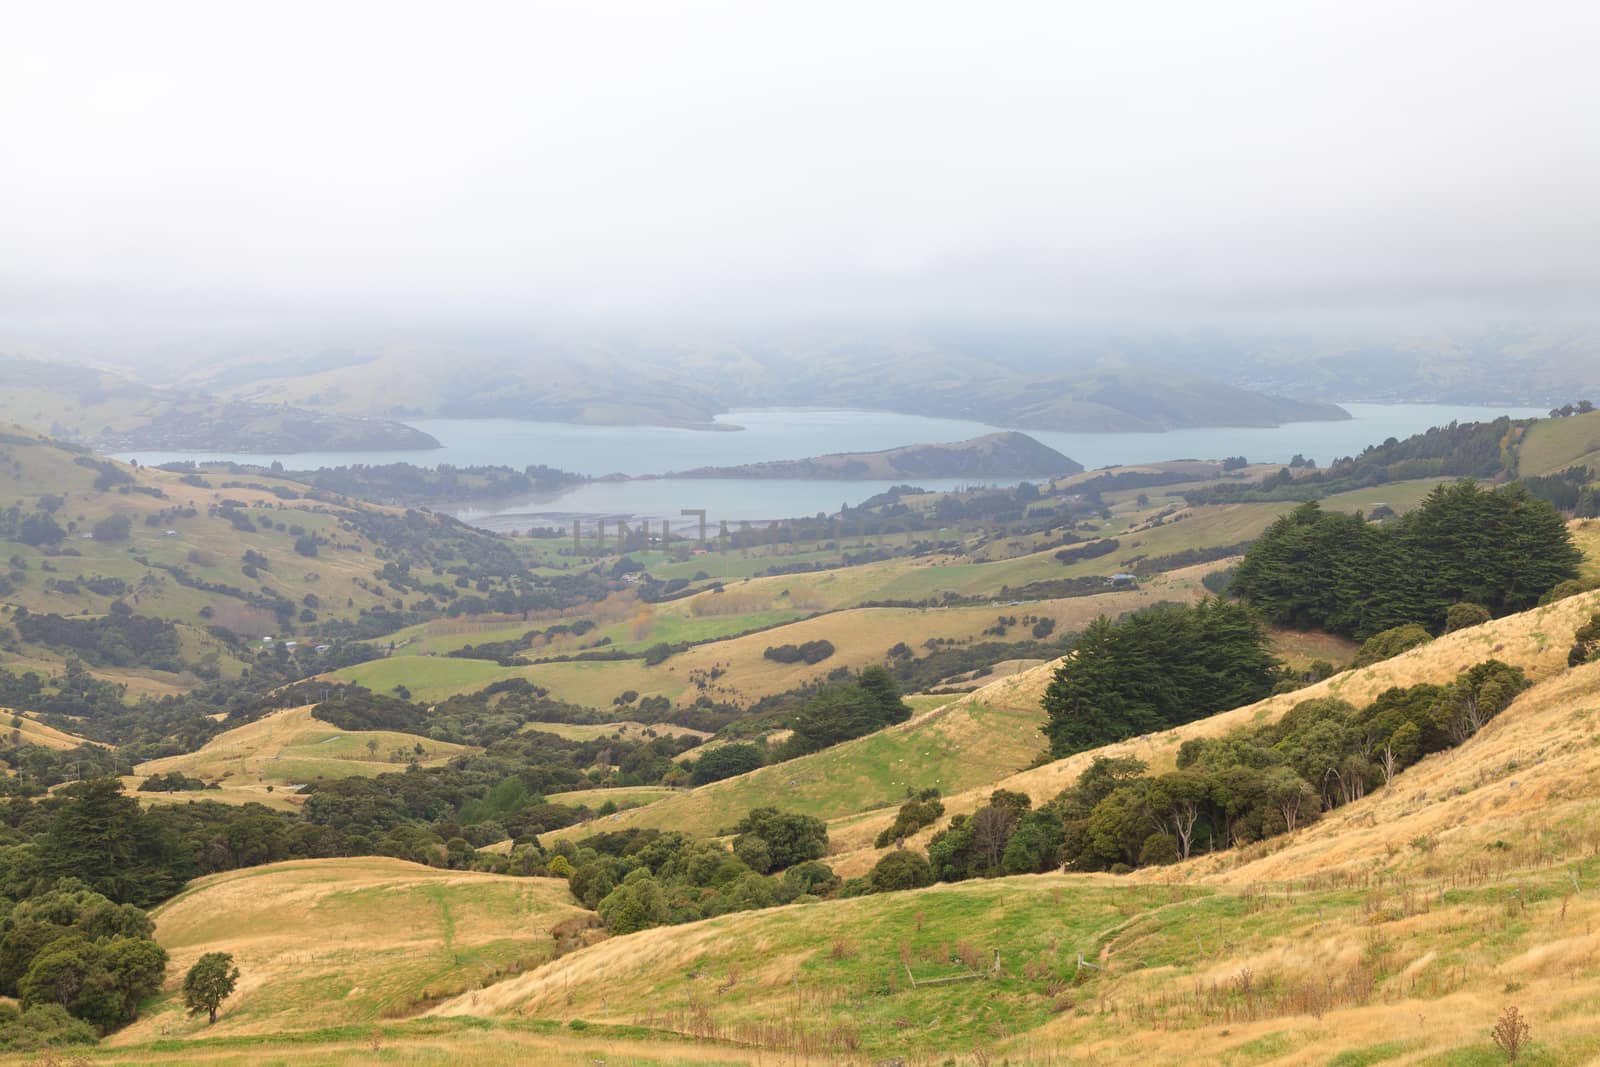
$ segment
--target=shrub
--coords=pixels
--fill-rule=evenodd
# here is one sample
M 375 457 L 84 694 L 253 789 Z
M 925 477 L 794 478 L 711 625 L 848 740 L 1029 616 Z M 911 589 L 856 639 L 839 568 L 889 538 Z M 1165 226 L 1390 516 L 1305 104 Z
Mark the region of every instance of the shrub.
M 1176 837 L 1170 833 L 1156 832 L 1146 837 L 1141 847 L 1138 860 L 1140 866 L 1155 865 L 1165 865 L 1177 862 L 1179 858 L 1179 846 Z
M 0 1049 L 13 1052 L 32 1051 L 50 1047 L 93 1044 L 98 1036 L 88 1023 L 74 1018 L 56 1002 L 31 1006 L 22 1013 L 11 1007 L 0 1012 Z
M 1469 602 L 1459 602 L 1447 608 L 1444 632 L 1449 633 L 1483 624 L 1491 620 L 1493 616 L 1485 606 Z
M 1353 664 L 1354 668 L 1362 668 L 1386 660 L 1432 640 L 1432 635 L 1419 624 L 1405 624 L 1376 634 L 1367 640 L 1358 652 Z
M 1577 579 L 1569 579 L 1558 583 L 1540 598 L 1539 605 L 1543 606 L 1590 591 L 1593 587 L 1592 583 Z
M 930 825 L 943 815 L 945 809 L 939 798 L 938 789 L 933 789 L 924 792 L 917 798 L 902 805 L 893 824 L 882 831 L 875 840 L 875 847 L 883 848 L 914 834 L 924 827 Z
M 920 853 L 909 850 L 897 850 L 884 856 L 875 866 L 868 877 L 871 891 L 879 893 L 924 887 L 931 884 L 933 880 L 931 868 L 926 858 Z
M 126 516 L 118 515 L 106 518 L 95 523 L 92 529 L 92 536 L 94 540 L 102 542 L 113 542 L 127 540 L 131 532 L 131 520 Z
M 1587 623 L 1576 631 L 1574 637 L 1574 644 L 1569 652 L 1568 662 L 1569 666 L 1577 666 L 1595 659 L 1600 653 L 1600 611 L 1591 615 Z
M 1531 1026 L 1516 1007 L 1512 1006 L 1505 1009 L 1491 1032 L 1495 1044 L 1504 1052 L 1508 1060 L 1513 1062 L 1517 1060 L 1531 1035 Z
M 600 902 L 597 909 L 608 930 L 615 934 L 631 933 L 664 923 L 670 914 L 664 892 L 647 870 L 640 869 L 632 872 Z
M 763 654 L 765 658 L 781 663 L 792 663 L 803 662 L 810 666 L 824 661 L 836 652 L 835 645 L 825 639 L 819 639 L 798 645 L 788 644 L 766 648 Z
M 826 853 L 828 842 L 826 826 L 821 820 L 805 815 L 783 812 L 773 807 L 752 809 L 735 828 L 739 835 L 734 841 L 734 852 L 743 859 L 741 848 L 754 849 L 753 839 L 758 839 L 767 851 L 771 870 L 783 870 L 795 864 L 818 859 Z
M 764 765 L 764 757 L 761 749 L 751 743 L 735 743 L 712 748 L 699 757 L 694 763 L 691 778 L 694 785 L 701 785 L 739 775 L 759 768 Z
M 807 861 L 795 865 L 786 870 L 783 876 L 783 882 L 786 888 L 798 895 L 823 896 L 840 885 L 840 880 L 828 864 L 817 861 Z

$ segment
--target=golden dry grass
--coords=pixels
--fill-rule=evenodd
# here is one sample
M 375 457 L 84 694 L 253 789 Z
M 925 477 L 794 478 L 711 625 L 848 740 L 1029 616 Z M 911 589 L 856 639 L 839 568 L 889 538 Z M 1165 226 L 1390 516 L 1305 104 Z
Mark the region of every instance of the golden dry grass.
M 924 1064 L 976 1047 L 1014 1064 L 1085 1062 L 1166 1064 L 1495 1063 L 1486 1031 L 1506 1005 L 1515 1004 L 1533 1021 L 1536 1063 L 1582 1064 L 1600 1054 L 1600 893 L 1600 663 L 1564 672 L 1534 663 L 1543 680 L 1464 746 L 1430 757 L 1385 789 L 1281 840 L 1122 878 L 1073 875 L 1030 876 L 736 915 L 614 939 L 438 1007 L 435 1014 L 625 1021 L 670 1020 L 695 1035 L 754 1033 L 757 1020 L 795 1019 L 812 1027 L 861 1026 L 868 1049 L 829 1062 L 869 1063 L 892 1051 Z M 926 939 L 979 939 L 979 956 L 1003 950 L 1008 979 L 1071 973 L 1075 954 L 1096 965 L 1083 988 L 1061 981 L 1053 1011 L 1002 983 L 955 1003 L 884 978 L 908 961 L 928 975 Z M 935 1049 L 918 1043 L 950 1011 L 971 1011 L 974 1000 L 1026 1025 L 969 1029 L 963 1043 Z
M 1321 632 L 1273 629 L 1269 631 L 1273 654 L 1291 669 L 1305 669 L 1317 661 L 1324 661 L 1343 668 L 1353 661 L 1359 649 L 1358 643 L 1335 635 Z
M 612 722 L 593 724 L 581 724 L 535 721 L 523 725 L 523 731 L 535 731 L 547 733 L 573 740 L 590 740 L 620 734 L 631 739 L 645 736 L 709 738 L 711 734 L 705 731 L 670 723 L 645 724 L 634 720 L 621 720 Z
M 1164 574 L 1135 589 L 1089 596 L 1011 604 L 1003 600 L 984 606 L 921 609 L 901 608 L 858 608 L 834 612 L 744 637 L 695 647 L 666 661 L 660 669 L 685 684 L 680 701 L 691 702 L 705 691 L 715 699 L 745 704 L 822 678 L 840 666 L 855 670 L 884 661 L 890 649 L 902 642 L 922 654 L 924 641 L 936 639 L 959 642 L 985 640 L 983 631 L 995 625 L 998 617 L 1032 615 L 1056 621 L 1056 633 L 1076 632 L 1100 615 L 1116 616 L 1163 600 L 1190 601 L 1204 594 L 1199 580 L 1215 563 Z M 767 647 L 826 639 L 837 648 L 834 655 L 816 665 L 778 663 L 763 656 Z M 689 684 L 691 677 L 721 667 L 727 673 L 704 691 Z M 1027 638 L 1027 627 L 1012 628 L 1006 640 Z
M 924 841 L 953 815 L 975 811 L 996 787 L 1028 793 L 1038 805 L 1071 785 L 1096 757 L 1131 756 L 1144 760 L 1155 772 L 1172 768 L 1183 740 L 1214 736 L 1242 726 L 1273 721 L 1300 701 L 1331 695 L 1360 705 L 1392 687 L 1447 682 L 1462 670 L 1492 657 L 1522 668 L 1534 679 L 1548 678 L 1564 669 L 1574 633 L 1600 605 L 1600 593 L 1589 593 L 1445 636 L 1392 659 L 1358 670 L 1345 672 L 1294 693 L 1277 696 L 1169 730 L 1081 753 L 945 799 L 947 819 L 923 831 L 917 840 Z M 881 853 L 869 845 L 878 832 L 893 821 L 894 809 L 889 808 L 830 831 L 840 855 L 831 860 L 842 873 L 857 874 L 872 867 Z M 1053 662 L 1008 680 L 1011 690 L 1005 700 L 1018 703 L 1041 700 L 1057 665 Z M 979 690 L 972 699 L 985 700 L 985 690 Z
M 1037 671 L 1026 671 L 917 713 L 907 722 L 814 753 L 690 790 L 677 791 L 643 807 L 608 816 L 596 822 L 554 832 L 550 837 L 581 837 L 596 831 L 643 827 L 716 836 L 754 807 L 775 806 L 835 821 L 830 834 L 860 818 L 857 813 L 899 804 L 908 793 L 930 787 L 963 794 L 1027 764 L 1044 746 Z
M 222 785 L 222 789 L 165 796 L 140 793 L 144 798 L 253 800 L 282 807 L 289 802 L 284 786 L 324 778 L 366 776 L 402 771 L 412 759 L 425 766 L 441 764 L 474 748 L 392 731 L 346 731 L 311 717 L 311 705 L 279 711 L 216 736 L 195 752 L 144 762 L 135 769 L 140 779 L 175 771 Z
M 157 940 L 171 953 L 166 994 L 112 1041 L 125 1046 L 167 1035 L 233 1036 L 282 1032 L 408 1016 L 422 1011 L 428 1000 L 464 990 L 547 959 L 554 951 L 549 927 L 580 912 L 561 880 L 521 878 L 441 870 L 393 859 L 367 858 L 293 861 L 206 877 L 155 911 Z M 231 952 L 242 974 L 214 1029 L 184 1016 L 177 991 L 183 974 L 202 953 Z
M 61 731 L 37 721 L 28 714 L 0 708 L 0 735 L 9 745 L 28 744 L 59 750 L 69 750 L 87 742 L 83 738 Z
M 1222 1063 L 1431 1065 L 1496 1062 L 1485 1033 L 1505 1006 L 1516 1003 L 1534 1024 L 1532 1063 L 1590 1064 L 1600 1051 L 1600 780 L 1600 664 L 1563 669 L 1570 633 L 1600 602 L 1596 593 L 1449 637 L 1335 682 L 1224 714 L 1150 741 L 1164 755 L 1179 740 L 1274 716 L 1299 699 L 1331 692 L 1364 700 L 1391 685 L 1445 680 L 1487 652 L 1524 667 L 1539 682 L 1464 746 L 1428 758 L 1384 789 L 1282 839 L 1123 877 L 1062 874 L 1013 878 L 744 913 L 612 939 L 448 1000 L 429 1011 L 428 1021 L 467 1030 L 382 1034 L 389 1062 L 571 1062 L 575 1049 L 611 1063 L 740 1061 L 724 1040 L 755 1041 L 742 1062 L 870 1064 L 898 1054 L 910 1064 Z M 195 901 L 193 925 L 269 930 L 257 909 L 296 924 L 294 946 L 309 935 L 299 895 L 322 891 L 291 873 L 282 895 L 237 893 L 214 908 Z M 1000 952 L 1004 972 L 991 982 L 912 987 L 902 977 L 965 973 L 950 957 L 957 947 L 978 960 Z M 360 1062 L 359 1038 L 311 1048 L 268 1046 L 273 1063 Z M 1048 664 L 961 700 L 1036 701 L 1051 674 Z M 1059 788 L 1088 754 L 1000 781 L 1041 798 Z M 678 1045 L 648 1042 L 628 1023 L 677 1031 L 690 1040 Z M 259 1013 L 234 1032 L 264 1033 L 281 1024 Z M 216 1062 L 253 1062 L 250 1050 L 218 1048 Z M 179 928 L 168 918 L 185 897 L 160 912 L 163 940 Z M 1077 957 L 1095 966 L 1072 982 Z M 588 1033 L 562 1028 L 570 1020 L 588 1020 Z M 378 953 L 359 966 L 389 967 Z M 118 1041 L 149 1040 L 148 1028 Z M 986 794 L 992 782 L 951 804 Z

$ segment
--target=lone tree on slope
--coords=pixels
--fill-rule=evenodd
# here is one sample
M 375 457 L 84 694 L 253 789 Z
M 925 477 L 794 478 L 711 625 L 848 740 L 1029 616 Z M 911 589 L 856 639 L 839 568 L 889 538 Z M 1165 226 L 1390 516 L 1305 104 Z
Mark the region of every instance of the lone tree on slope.
M 183 987 L 184 1000 L 189 1014 L 208 1013 L 209 1023 L 214 1025 L 221 1002 L 234 991 L 240 972 L 236 967 L 232 967 L 233 957 L 229 953 L 214 952 L 202 955 L 186 975 Z

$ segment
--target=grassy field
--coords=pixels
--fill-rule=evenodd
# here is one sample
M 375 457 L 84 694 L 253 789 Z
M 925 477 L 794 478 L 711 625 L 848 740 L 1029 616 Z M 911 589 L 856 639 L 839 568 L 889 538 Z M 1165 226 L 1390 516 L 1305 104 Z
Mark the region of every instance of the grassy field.
M 501 667 L 492 661 L 437 656 L 397 654 L 331 672 L 331 677 L 364 686 L 376 692 L 389 693 L 397 686 L 403 686 L 419 701 L 436 701 L 457 693 L 479 689 L 497 680 L 518 675 L 518 669 Z
M 707 732 L 669 723 L 646 724 L 630 720 L 594 724 L 578 724 L 534 721 L 524 725 L 523 730 L 544 732 L 572 740 L 591 740 L 620 734 L 626 736 L 690 736 L 704 739 L 710 736 Z
M 10 745 L 25 744 L 60 750 L 68 750 L 86 742 L 82 738 L 53 728 L 37 721 L 27 714 L 21 714 L 9 709 L 0 708 L 0 736 Z
M 829 613 L 760 634 L 693 648 L 666 661 L 659 670 L 690 684 L 692 676 L 721 668 L 726 674 L 701 690 L 684 690 L 690 698 L 702 691 L 716 699 L 742 704 L 816 680 L 842 666 L 854 670 L 884 662 L 891 648 L 902 642 L 922 655 L 924 642 L 935 638 L 959 643 L 986 639 L 983 631 L 995 625 L 999 616 L 1034 615 L 1054 620 L 1057 634 L 1077 632 L 1100 614 L 1115 616 L 1163 600 L 1190 600 L 1202 593 L 1197 576 L 1187 574 L 1154 581 L 1134 590 L 1008 606 L 1004 604 L 954 608 L 860 608 Z M 764 657 L 765 649 L 774 645 L 826 639 L 837 648 L 834 655 L 815 665 L 779 663 Z M 1028 640 L 1029 628 L 1023 625 L 1009 630 L 1006 640 Z
M 643 786 L 635 787 L 600 788 L 572 791 L 548 795 L 552 802 L 575 807 L 580 806 L 598 808 L 609 802 L 622 809 L 635 808 L 680 794 L 681 790 L 663 786 Z
M 380 546 L 348 521 L 358 511 L 381 513 L 389 509 L 305 499 L 305 486 L 266 475 L 205 475 L 200 484 L 185 483 L 182 474 L 112 463 L 131 482 L 111 489 L 95 489 L 98 470 L 75 462 L 83 456 L 42 440 L 26 443 L 9 440 L 0 446 L 0 463 L 9 474 L 0 483 L 0 508 L 15 504 L 31 512 L 46 493 L 60 498 L 54 518 L 67 534 L 62 546 L 48 551 L 14 542 L 0 542 L 0 557 L 16 561 L 21 579 L 6 597 L 9 604 L 44 612 L 102 614 L 119 598 L 140 614 L 191 625 L 184 651 L 198 657 L 214 651 L 223 674 L 235 676 L 241 667 L 216 646 L 206 650 L 202 627 L 215 623 L 247 636 L 281 635 L 285 628 L 273 612 L 242 598 L 267 590 L 320 619 L 356 619 L 363 610 L 391 606 L 397 592 L 374 580 Z M 133 694 L 163 695 L 195 684 L 175 676 L 121 677 L 95 670 L 114 681 L 130 681 Z M 98 522 L 116 516 L 132 523 L 127 539 L 101 542 L 90 535 Z M 96 578 L 120 580 L 125 588 L 95 594 L 80 582 Z M 313 557 L 295 550 L 298 537 L 319 534 L 323 543 Z M 242 532 L 225 515 L 222 507 L 247 518 L 255 529 Z M 268 561 L 247 574 L 244 553 L 249 550 Z
M 1017 878 L 735 915 L 603 942 L 541 969 L 440 1006 L 437 1015 L 536 1017 L 677 1029 L 694 1037 L 782 1048 L 798 1062 L 871 1063 L 896 1055 L 912 1063 L 1313 1063 L 1492 1064 L 1498 1055 L 1487 1033 L 1502 1008 L 1517 1003 L 1533 1020 L 1532 1064 L 1586 1064 L 1600 1049 L 1592 1023 L 1596 990 L 1586 930 L 1600 912 L 1594 901 L 1562 896 L 1570 872 L 1584 882 L 1600 872 L 1592 859 L 1558 871 L 1509 871 L 1466 889 L 1436 878 L 1411 894 L 1364 885 L 1266 885 L 1222 889 L 1057 876 Z
M 594 645 L 603 638 L 609 639 L 609 647 L 638 651 L 659 643 L 675 644 L 708 641 L 775 626 L 803 617 L 809 612 L 783 609 L 753 611 L 730 616 L 692 617 L 678 601 L 660 605 L 633 605 L 624 621 L 608 622 L 581 636 L 539 641 L 524 653 L 531 658 L 574 653 Z M 528 632 L 547 628 L 551 622 L 519 620 L 477 628 L 454 618 L 410 627 L 395 633 L 390 638 L 408 654 L 421 655 L 450 652 L 469 645 L 516 640 Z M 575 614 L 565 621 L 589 617 Z
M 460 754 L 477 750 L 469 747 L 391 731 L 346 731 L 312 718 L 310 706 L 276 712 L 218 735 L 196 752 L 149 761 L 135 768 L 139 778 L 176 771 L 222 785 L 222 790 L 170 795 L 138 794 L 153 799 L 201 799 L 252 800 L 282 807 L 293 803 L 284 786 L 326 778 L 366 776 L 403 771 L 412 759 L 424 766 L 441 764 Z
M 203 878 L 155 912 L 158 940 L 172 956 L 167 990 L 134 1025 L 116 1035 L 114 1044 L 128 1045 L 168 1036 L 240 1036 L 378 1021 L 417 1013 L 430 1000 L 475 987 L 545 961 L 552 953 L 551 925 L 580 912 L 559 880 L 515 878 L 434 869 L 396 860 L 377 857 L 280 863 Z M 215 1028 L 183 1015 L 177 986 L 186 967 L 208 950 L 232 952 L 242 974 L 238 989 L 226 1004 Z
M 983 634 L 1002 615 L 1033 615 L 1054 619 L 1057 635 L 1074 632 L 1102 613 L 1114 616 L 1163 600 L 1190 600 L 1202 594 L 1199 578 L 1216 563 L 1159 576 L 1135 589 L 1075 598 L 952 608 L 864 608 L 829 612 L 756 633 L 692 647 L 651 668 L 639 660 L 570 661 L 504 668 L 490 661 L 400 654 L 339 670 L 333 676 L 383 693 L 403 684 L 417 700 L 436 701 L 457 693 L 474 691 L 503 678 L 522 677 L 549 689 L 554 697 L 591 708 L 611 708 L 616 697 L 628 690 L 688 703 L 703 695 L 742 705 L 820 678 L 840 667 L 855 669 L 882 662 L 891 648 L 900 642 L 918 648 L 934 637 L 958 643 L 990 639 Z M 838 651 L 820 664 L 780 663 L 763 657 L 768 646 L 828 639 Z M 1028 627 L 1012 628 L 1005 640 L 1027 640 Z M 730 616 L 714 621 L 735 622 L 750 616 Z M 708 676 L 719 669 L 723 677 L 713 680 Z
M 589 827 L 561 831 L 563 835 L 580 836 L 595 829 L 613 830 L 633 826 L 680 830 L 703 835 L 719 834 L 752 808 L 770 805 L 831 820 L 903 802 L 908 793 L 934 786 L 951 795 L 1000 779 L 1024 766 L 1044 748 L 1043 713 L 1016 680 L 1007 679 L 919 714 L 906 723 L 811 754 L 685 792 L 677 792 L 645 807 L 613 815 Z
M 1524 436 L 1518 450 L 1518 473 L 1524 475 L 1544 475 L 1557 473 L 1573 465 L 1600 465 L 1600 411 L 1587 414 L 1538 421 Z
M 1166 731 L 1133 739 L 1025 770 L 994 784 L 1029 794 L 1037 805 L 1047 801 L 1072 784 L 1096 756 L 1136 756 L 1156 772 L 1173 768 L 1181 742 L 1196 737 L 1209 737 L 1249 724 L 1271 721 L 1301 701 L 1322 696 L 1339 697 L 1356 704 L 1371 701 L 1389 687 L 1448 682 L 1461 670 L 1492 657 L 1523 668 L 1534 679 L 1549 679 L 1562 673 L 1574 631 L 1600 606 L 1600 593 L 1591 593 L 1446 636 L 1394 658 L 1360 670 L 1348 671 L 1296 692 L 1273 697 Z M 870 846 L 875 834 L 893 821 L 894 808 L 887 808 L 829 829 L 838 854 L 831 862 L 842 872 L 854 875 L 872 867 L 881 853 Z M 1012 695 L 1008 702 L 1020 706 L 1037 705 L 1052 675 L 1046 666 L 1005 681 Z M 962 794 L 945 796 L 946 819 L 922 832 L 923 841 L 955 814 L 972 812 L 985 801 L 994 785 L 987 783 Z M 989 690 L 980 690 L 969 699 L 985 699 Z
M 1321 632 L 1272 629 L 1269 633 L 1273 654 L 1292 669 L 1305 669 L 1318 660 L 1328 662 L 1339 668 L 1352 662 L 1359 650 L 1360 644 L 1338 636 Z
M 1465 746 L 1426 759 L 1396 784 L 1284 838 L 1126 877 L 1055 875 L 1018 878 L 748 913 L 603 942 L 538 970 L 442 1004 L 435 1014 L 570 1019 L 673 1029 L 699 1038 L 761 1043 L 822 1061 L 865 1062 L 891 1054 L 931 1063 L 953 1051 L 981 1050 L 971 1062 L 1144 1062 L 1493 1063 L 1497 1054 L 1486 1033 L 1504 1007 L 1517 1004 L 1533 1021 L 1532 1063 L 1587 1064 L 1600 1052 L 1593 1020 L 1600 993 L 1600 892 L 1600 749 L 1592 742 L 1600 707 L 1600 663 L 1573 671 L 1541 670 L 1544 679 Z M 1314 1047 L 1321 1058 L 1309 1062 L 1288 1054 Z
M 664 605 L 636 622 L 631 620 L 600 628 L 595 634 L 585 635 L 584 640 L 593 642 L 597 638 L 610 638 L 614 647 L 632 650 L 642 650 L 659 643 L 679 644 L 718 640 L 738 634 L 779 626 L 805 616 L 806 612 L 791 610 L 768 610 L 723 617 L 697 617 L 684 613 L 682 609 L 672 610 L 675 605 Z
M 1580 567 L 1583 577 L 1592 581 L 1600 581 L 1600 520 L 1585 519 L 1569 522 L 1569 527 L 1575 543 L 1585 555 Z
M 1048 797 L 1096 754 L 1135 753 L 1162 767 L 1181 740 L 1272 717 L 1300 699 L 1333 693 L 1361 701 L 1390 686 L 1442 680 L 1490 653 L 1523 666 L 1540 682 L 1465 745 L 1427 758 L 1387 788 L 1284 837 L 1122 877 L 1054 873 L 743 913 L 601 941 L 552 961 L 519 954 L 557 915 L 575 914 L 558 884 L 533 882 L 538 898 L 507 903 L 504 895 L 530 883 L 363 860 L 284 865 L 209 879 L 160 910 L 158 934 L 179 963 L 212 946 L 238 952 L 249 982 L 204 1042 L 165 996 L 104 1055 L 109 1062 L 464 1063 L 546 1062 L 872 1064 L 897 1056 L 912 1064 L 1221 1063 L 1486 1064 L 1502 1061 L 1486 1034 L 1504 1008 L 1516 1004 L 1532 1022 L 1533 1044 L 1522 1062 L 1578 1066 L 1600 1055 L 1594 1016 L 1600 996 L 1600 803 L 1600 664 L 1564 669 L 1572 629 L 1600 605 L 1597 593 L 1442 638 L 1387 662 L 1164 734 L 979 784 L 946 800 L 958 812 L 998 785 Z M 878 736 L 902 735 L 900 748 L 816 771 L 819 790 L 904 789 L 892 762 L 944 728 L 970 759 L 1021 726 L 988 716 L 996 704 L 1034 708 L 1050 669 L 1041 666 Z M 714 812 L 683 806 L 741 784 L 739 779 L 671 796 L 601 826 L 670 813 L 673 829 L 716 824 Z M 744 777 L 789 771 L 772 789 L 814 805 L 797 761 Z M 836 839 L 873 832 L 873 819 L 846 815 L 833 823 Z M 431 997 L 455 984 L 462 992 L 434 1006 Z M 304 1039 L 272 1036 L 304 1028 Z

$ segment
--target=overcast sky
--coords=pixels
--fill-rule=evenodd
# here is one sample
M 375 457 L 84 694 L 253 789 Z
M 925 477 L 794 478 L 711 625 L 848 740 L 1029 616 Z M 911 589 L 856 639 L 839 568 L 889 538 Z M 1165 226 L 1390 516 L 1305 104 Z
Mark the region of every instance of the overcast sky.
M 564 313 L 935 310 L 944 314 L 1307 315 L 1487 306 L 1541 314 L 1590 305 L 1600 280 L 1600 4 L 1589 2 L 1082 3 L 536 2 L 97 3 L 0 1 L 0 327 L 362 315 L 529 318 Z

